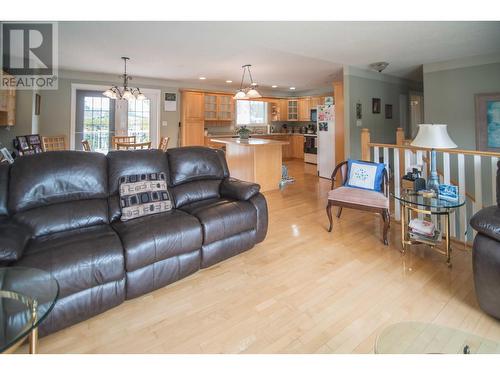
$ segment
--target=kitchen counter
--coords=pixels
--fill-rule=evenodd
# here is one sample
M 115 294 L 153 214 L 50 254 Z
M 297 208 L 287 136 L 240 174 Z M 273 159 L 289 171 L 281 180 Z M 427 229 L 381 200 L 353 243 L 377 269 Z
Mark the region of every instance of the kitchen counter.
M 211 138 L 210 140 L 211 142 L 227 144 L 236 144 L 241 146 L 248 147 L 275 145 L 284 145 L 289 144 L 289 142 L 269 139 L 255 138 L 246 139 L 232 138 Z
M 262 192 L 279 189 L 279 184 L 281 180 L 283 157 L 282 147 L 288 145 L 289 142 L 279 140 L 256 138 L 251 138 L 247 140 L 241 140 L 237 138 L 225 137 L 227 138 L 218 137 L 209 139 L 214 143 L 224 144 L 226 148 L 226 159 L 231 177 L 246 181 L 258 183 L 261 187 Z

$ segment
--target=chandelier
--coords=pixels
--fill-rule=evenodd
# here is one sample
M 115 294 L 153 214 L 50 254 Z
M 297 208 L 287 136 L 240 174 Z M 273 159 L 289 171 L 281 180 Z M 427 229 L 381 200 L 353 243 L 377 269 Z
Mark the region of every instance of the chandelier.
M 121 91 L 117 85 L 113 86 L 109 89 L 104 92 L 103 91 L 103 95 L 111 99 L 120 99 L 129 100 L 134 98 L 138 100 L 142 100 L 146 99 L 145 95 L 141 92 L 139 88 L 129 88 L 128 85 L 129 81 L 133 78 L 127 74 L 127 61 L 131 59 L 128 57 L 121 57 L 124 61 L 124 74 L 119 77 L 123 79 L 123 87 Z
M 242 66 L 243 72 L 239 90 L 236 93 L 233 98 L 238 100 L 239 99 L 248 99 L 261 98 L 262 96 L 256 89 L 258 85 L 254 81 L 250 70 L 251 64 L 247 64 Z M 243 86 L 245 74 L 248 69 L 248 73 L 250 80 L 250 85 L 244 88 Z

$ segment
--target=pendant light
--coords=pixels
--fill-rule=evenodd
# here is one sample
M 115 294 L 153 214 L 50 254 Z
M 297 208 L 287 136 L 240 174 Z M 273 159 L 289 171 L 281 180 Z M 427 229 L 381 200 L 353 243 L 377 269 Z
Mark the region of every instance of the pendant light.
M 239 90 L 236 93 L 233 98 L 237 100 L 261 98 L 262 96 L 256 89 L 258 85 L 254 81 L 250 70 L 251 64 L 247 64 L 242 66 L 243 72 Z M 250 81 L 250 86 L 244 88 L 243 86 L 246 70 L 248 70 Z
M 139 88 L 129 88 L 128 85 L 129 81 L 133 78 L 127 74 L 127 61 L 131 58 L 127 57 L 121 57 L 124 61 L 124 74 L 119 77 L 123 79 L 123 89 L 121 90 L 116 85 L 105 91 L 103 95 L 111 99 L 120 99 L 129 100 L 133 99 L 140 100 L 145 100 L 146 96 L 141 92 Z

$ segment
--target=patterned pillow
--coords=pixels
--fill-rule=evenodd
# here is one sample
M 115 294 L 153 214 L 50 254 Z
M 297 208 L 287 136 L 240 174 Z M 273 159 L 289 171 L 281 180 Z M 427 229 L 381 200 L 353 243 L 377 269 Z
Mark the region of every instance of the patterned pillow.
M 355 160 L 348 160 L 348 180 L 347 178 L 346 186 L 381 192 L 383 173 L 385 167 L 385 163 L 373 163 Z
M 142 174 L 123 176 L 120 178 L 119 185 L 120 205 L 122 213 L 121 220 L 125 221 L 136 218 L 162 212 L 170 211 L 172 207 L 170 197 L 168 193 L 165 173 L 152 173 L 148 174 Z

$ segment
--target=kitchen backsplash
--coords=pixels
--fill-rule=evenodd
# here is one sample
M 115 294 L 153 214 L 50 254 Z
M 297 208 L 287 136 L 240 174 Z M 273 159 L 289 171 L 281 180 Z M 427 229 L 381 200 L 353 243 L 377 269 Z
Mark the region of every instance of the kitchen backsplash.
M 273 132 L 278 133 L 285 132 L 284 124 L 287 128 L 286 132 L 299 133 L 302 127 L 307 126 L 314 123 L 310 121 L 300 121 L 296 122 L 280 121 L 270 122 L 270 126 Z M 216 134 L 222 134 L 235 133 L 237 128 L 233 125 L 223 126 L 206 126 L 205 129 L 209 132 L 207 133 L 213 135 Z M 253 132 L 258 133 L 267 133 L 267 126 L 253 126 L 249 127 Z

